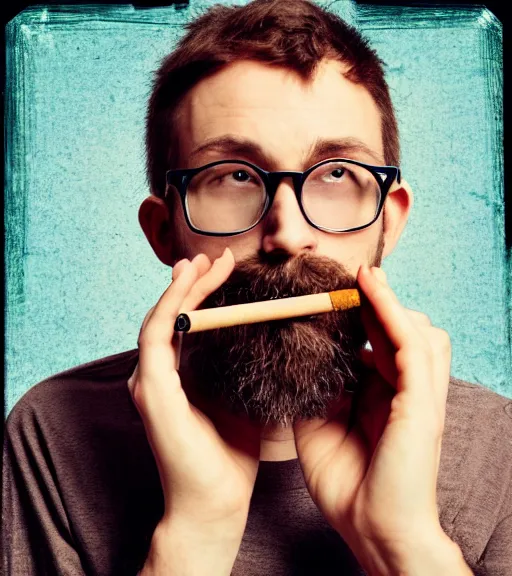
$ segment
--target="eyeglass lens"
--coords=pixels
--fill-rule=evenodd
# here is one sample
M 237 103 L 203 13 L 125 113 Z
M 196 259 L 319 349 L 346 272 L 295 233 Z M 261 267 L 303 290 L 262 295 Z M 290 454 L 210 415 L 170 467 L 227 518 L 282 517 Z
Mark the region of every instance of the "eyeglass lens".
M 267 207 L 268 199 L 263 179 L 250 166 L 234 163 L 215 165 L 196 174 L 189 182 L 186 199 L 189 217 L 194 227 L 205 232 L 224 233 L 236 232 L 250 228 L 259 220 Z M 366 225 L 375 218 L 380 199 L 380 186 L 373 174 L 366 168 L 350 163 L 336 161 L 321 165 L 312 171 L 305 180 L 302 191 L 302 202 L 304 210 L 310 220 L 318 226 L 335 230 L 344 230 Z

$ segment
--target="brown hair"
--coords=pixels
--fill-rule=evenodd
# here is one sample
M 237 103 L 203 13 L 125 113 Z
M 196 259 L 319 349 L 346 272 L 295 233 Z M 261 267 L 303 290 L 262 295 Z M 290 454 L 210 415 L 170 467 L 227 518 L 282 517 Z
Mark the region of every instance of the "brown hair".
M 146 120 L 146 145 L 148 178 L 152 193 L 162 197 L 165 189 L 165 171 L 175 167 L 179 157 L 179 147 L 174 127 L 176 110 L 182 97 L 202 79 L 235 61 L 250 59 L 294 70 L 304 81 L 312 78 L 320 61 L 326 58 L 335 59 L 349 66 L 345 77 L 355 83 L 363 85 L 372 96 L 381 113 L 384 155 L 386 164 L 399 165 L 399 144 L 397 124 L 383 69 L 383 63 L 356 29 L 348 25 L 337 16 L 306 0 L 283 1 L 277 0 L 255 0 L 243 6 L 228 6 L 216 5 L 187 26 L 188 33 L 182 38 L 175 51 L 165 58 L 156 74 Z

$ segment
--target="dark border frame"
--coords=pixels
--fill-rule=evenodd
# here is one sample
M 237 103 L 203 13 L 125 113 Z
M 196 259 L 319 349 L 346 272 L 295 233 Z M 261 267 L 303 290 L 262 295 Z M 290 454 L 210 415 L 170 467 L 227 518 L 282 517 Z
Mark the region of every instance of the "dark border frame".
M 507 168 L 510 154 L 506 144 L 507 136 L 510 132 L 507 110 L 509 89 L 509 64 L 508 56 L 510 19 L 508 5 L 502 0 L 452 0 L 448 2 L 441 0 L 434 2 L 407 0 L 355 0 L 362 5 L 370 4 L 386 6 L 398 6 L 411 7 L 430 6 L 437 4 L 456 6 L 485 6 L 494 13 L 501 22 L 503 27 L 504 102 L 504 160 L 505 212 L 505 242 L 508 258 L 508 269 L 512 271 L 512 196 L 506 194 L 509 189 L 510 172 Z M 3 81 L 1 95 L 2 108 L 5 112 L 5 91 L 6 87 L 5 66 L 5 25 L 20 12 L 28 7 L 42 4 L 46 5 L 105 4 L 132 4 L 140 9 L 174 5 L 187 7 L 189 0 L 170 0 L 166 2 L 161 0 L 139 0 L 135 2 L 131 2 L 124 0 L 96 0 L 92 2 L 84 0 L 11 0 L 1 7 L 0 16 L 3 28 L 2 56 L 0 60 L 0 70 Z M 3 282 L 1 286 L 3 303 L 5 303 L 5 260 L 2 259 Z M 5 414 L 4 378 L 2 378 L 2 392 L 0 400 L 1 412 Z M 4 330 L 3 348 L 5 352 L 5 308 L 2 317 L 2 323 Z M 2 375 L 5 375 L 5 362 L 3 353 L 2 358 Z M 0 442 L 3 438 L 3 426 L 0 426 Z M 4 164 L 2 163 L 2 175 L 4 175 Z M 4 152 L 5 154 L 5 141 L 3 141 Z

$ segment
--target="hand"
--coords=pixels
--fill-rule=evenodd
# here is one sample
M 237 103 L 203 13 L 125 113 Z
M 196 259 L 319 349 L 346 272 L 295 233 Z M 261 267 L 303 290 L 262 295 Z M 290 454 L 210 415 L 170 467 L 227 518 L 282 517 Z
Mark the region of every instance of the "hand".
M 358 276 L 358 284 L 364 295 L 361 312 L 364 324 L 373 352 L 366 350 L 363 355 L 367 373 L 354 400 L 344 397 L 331 418 L 300 422 L 294 427 L 298 455 L 311 496 L 326 518 L 345 540 L 364 568 L 372 574 L 409 573 L 415 558 L 424 571 L 413 573 L 432 574 L 425 567 L 447 552 L 449 556 L 455 546 L 444 533 L 439 523 L 436 501 L 436 488 L 450 371 L 451 349 L 448 333 L 432 326 L 426 316 L 403 307 L 387 284 L 384 272 L 377 268 L 361 267 Z M 352 410 L 354 424 L 349 427 L 349 416 Z
M 235 259 L 227 248 L 223 255 L 212 264 L 205 255 L 198 255 L 192 261 L 182 260 L 173 268 L 173 280 L 154 308 L 149 311 L 143 323 L 138 340 L 139 362 L 128 383 L 132 397 L 141 417 L 158 468 L 164 496 L 165 509 L 158 534 L 180 531 L 188 534 L 226 538 L 235 541 L 233 563 L 244 531 L 259 460 L 260 431 L 252 424 L 238 418 L 235 425 L 231 420 L 232 416 L 213 410 L 208 416 L 190 403 L 183 389 L 177 367 L 179 358 L 178 336 L 173 334 L 175 319 L 179 313 L 195 309 L 205 298 L 225 281 L 233 269 Z

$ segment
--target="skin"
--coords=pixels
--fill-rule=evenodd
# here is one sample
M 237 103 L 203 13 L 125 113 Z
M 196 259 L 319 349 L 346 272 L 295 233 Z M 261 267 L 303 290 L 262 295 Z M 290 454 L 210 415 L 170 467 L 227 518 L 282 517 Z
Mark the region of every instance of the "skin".
M 317 231 L 303 219 L 289 181 L 283 179 L 268 217 L 244 235 L 226 238 L 211 238 L 194 234 L 186 227 L 180 207 L 171 216 L 163 202 L 155 197 L 146 198 L 139 211 L 140 223 L 159 260 L 173 267 L 173 282 L 145 318 L 139 338 L 140 361 L 128 384 L 144 425 L 160 473 L 166 512 L 155 531 L 143 574 L 230 574 L 243 535 L 259 460 L 299 458 L 308 490 L 329 523 L 340 533 L 369 574 L 470 574 L 458 547 L 441 531 L 436 505 L 436 486 L 450 365 L 450 348 L 448 334 L 432 326 L 426 316 L 402 307 L 380 269 L 367 267 L 375 251 L 380 234 L 384 235 L 384 257 L 391 253 L 405 225 L 412 202 L 412 192 L 406 184 L 387 198 L 385 229 L 381 218 L 366 230 L 338 235 Z M 195 309 L 204 298 L 227 279 L 237 260 L 261 251 L 297 255 L 306 250 L 339 261 L 355 276 L 364 295 L 363 320 L 373 351 L 365 356 L 368 372 L 355 426 L 348 428 L 351 398 L 332 408 L 331 418 L 298 423 L 293 429 L 262 430 L 257 424 L 224 413 L 186 394 L 186 364 L 178 369 L 178 343 L 172 329 L 178 312 Z M 221 158 L 241 158 L 269 170 L 302 170 L 327 157 L 349 157 L 373 164 L 384 164 L 380 115 L 367 90 L 344 79 L 340 63 L 325 61 L 312 82 L 304 83 L 294 73 L 253 62 L 238 62 L 196 85 L 181 104 L 179 125 L 182 167 L 195 167 Z M 217 148 L 195 152 L 210 140 L 228 135 L 257 143 L 265 155 Z M 357 139 L 364 147 L 332 150 L 323 156 L 311 156 L 317 139 Z

